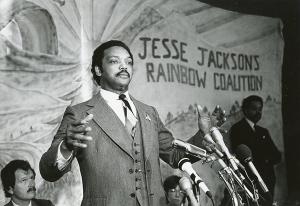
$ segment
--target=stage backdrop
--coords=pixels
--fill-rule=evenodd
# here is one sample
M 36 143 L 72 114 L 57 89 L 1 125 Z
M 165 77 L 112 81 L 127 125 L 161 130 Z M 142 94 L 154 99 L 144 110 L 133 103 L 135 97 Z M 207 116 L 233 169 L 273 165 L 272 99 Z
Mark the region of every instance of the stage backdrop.
M 58 206 L 79 206 L 82 197 L 81 180 L 78 165 L 74 162 L 72 171 L 55 183 L 46 182 L 39 176 L 38 163 L 41 156 L 49 146 L 61 120 L 63 112 L 68 105 L 86 100 L 98 90 L 91 80 L 90 69 L 91 56 L 94 48 L 102 42 L 112 39 L 122 40 L 130 46 L 134 56 L 134 78 L 130 87 L 130 93 L 138 99 L 157 108 L 161 118 L 176 138 L 185 140 L 197 131 L 197 116 L 195 112 L 195 104 L 199 104 L 211 111 L 218 103 L 227 111 L 227 121 L 223 127 L 227 129 L 241 118 L 240 105 L 243 98 L 251 94 L 261 95 L 264 99 L 263 120 L 259 123 L 268 128 L 274 141 L 283 154 L 281 103 L 281 70 L 283 51 L 283 42 L 281 34 L 282 25 L 279 19 L 248 15 L 224 10 L 193 0 L 151 0 L 147 1 L 129 0 L 80 1 L 76 0 L 29 0 L 0 0 L 0 90 L 1 94 L 0 109 L 0 169 L 12 159 L 28 159 L 37 172 L 38 197 L 50 199 Z M 212 191 L 217 205 L 219 205 L 223 195 L 224 184 L 220 180 L 217 174 L 217 164 L 205 164 L 197 163 L 193 166 Z M 285 166 L 284 161 L 276 167 L 277 181 L 275 199 L 281 204 L 287 193 Z M 163 178 L 173 173 L 180 174 L 162 162 Z M 211 205 L 208 200 L 202 193 L 201 198 L 202 205 Z M 1 189 L 0 198 L 0 205 L 7 201 Z M 162 202 L 165 197 L 161 193 Z

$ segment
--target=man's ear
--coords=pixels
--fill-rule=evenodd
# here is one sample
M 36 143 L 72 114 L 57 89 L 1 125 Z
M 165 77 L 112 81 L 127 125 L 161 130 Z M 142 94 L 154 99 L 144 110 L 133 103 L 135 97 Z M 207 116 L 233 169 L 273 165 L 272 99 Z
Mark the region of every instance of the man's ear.
M 6 191 L 10 194 L 13 195 L 13 187 L 10 186 L 8 190 Z
M 243 112 L 244 116 L 248 118 L 248 114 L 249 114 L 247 109 L 243 110 Z
M 102 75 L 102 71 L 100 67 L 99 66 L 95 66 L 95 72 L 97 76 L 101 76 Z

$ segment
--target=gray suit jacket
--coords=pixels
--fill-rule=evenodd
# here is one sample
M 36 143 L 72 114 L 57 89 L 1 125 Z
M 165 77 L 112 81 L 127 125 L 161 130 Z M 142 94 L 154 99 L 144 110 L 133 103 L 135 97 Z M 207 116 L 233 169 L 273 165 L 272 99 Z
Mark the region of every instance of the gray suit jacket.
M 42 177 L 49 181 L 55 181 L 70 169 L 70 166 L 63 171 L 59 171 L 55 164 L 57 151 L 59 143 L 64 139 L 66 128 L 69 121 L 76 119 L 82 119 L 89 114 L 94 114 L 94 119 L 88 123 L 92 130 L 89 135 L 93 137 L 92 141 L 88 143 L 88 148 L 78 151 L 76 155 L 81 171 L 83 186 L 83 195 L 82 206 L 97 206 L 136 205 L 136 200 L 129 195 L 135 191 L 135 176 L 130 173 L 134 164 L 133 159 L 131 138 L 122 123 L 113 111 L 107 104 L 100 94 L 96 94 L 93 98 L 86 102 L 67 108 L 60 126 L 48 151 L 42 157 L 40 163 L 40 170 Z M 159 157 L 173 167 L 177 167 L 178 161 L 185 155 L 181 152 L 173 149 L 171 145 L 173 138 L 170 132 L 166 129 L 161 121 L 157 112 L 153 107 L 146 105 L 132 98 L 139 117 L 144 145 L 146 180 L 149 202 L 154 206 L 159 205 L 159 198 L 163 193 Z M 195 134 L 195 138 L 199 139 L 200 133 Z

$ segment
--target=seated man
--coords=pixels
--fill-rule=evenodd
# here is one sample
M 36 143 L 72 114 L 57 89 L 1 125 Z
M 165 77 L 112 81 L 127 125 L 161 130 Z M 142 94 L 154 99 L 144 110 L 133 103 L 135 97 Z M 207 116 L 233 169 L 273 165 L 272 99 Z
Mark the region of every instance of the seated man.
M 35 199 L 36 194 L 35 181 L 35 176 L 36 176 L 35 172 L 27 161 L 21 160 L 13 160 L 6 165 L 1 171 L 1 178 L 5 195 L 6 197 L 10 197 L 11 199 L 9 203 L 4 206 L 53 206 L 53 204 L 48 200 Z

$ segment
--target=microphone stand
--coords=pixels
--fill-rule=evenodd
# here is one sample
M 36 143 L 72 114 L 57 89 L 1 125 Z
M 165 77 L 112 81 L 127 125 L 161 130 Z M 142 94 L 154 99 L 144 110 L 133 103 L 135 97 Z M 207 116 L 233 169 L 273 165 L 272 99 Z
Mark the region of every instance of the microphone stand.
M 235 187 L 235 185 L 234 180 L 232 176 L 232 172 L 229 167 L 226 166 L 219 170 L 218 173 L 220 177 L 224 182 L 230 194 L 233 206 L 238 206 L 243 205 Z M 223 167 L 222 163 L 224 163 L 223 160 L 219 159 L 219 162 Z
M 198 184 L 194 184 L 195 188 L 196 199 L 199 204 L 200 201 L 200 188 Z
M 247 199 L 247 196 L 258 206 L 258 198 L 257 191 L 254 187 L 254 185 L 251 181 L 254 192 L 254 194 L 244 185 L 242 181 L 234 171 L 231 167 L 227 166 L 227 165 L 220 156 L 220 154 L 218 154 L 218 150 L 213 149 L 219 157 L 218 160 L 215 156 L 211 155 L 207 155 L 206 158 L 199 155 L 192 154 L 187 152 L 185 153 L 200 159 L 201 159 L 203 164 L 213 162 L 217 160 L 221 166 L 222 168 L 218 173 L 220 177 L 224 182 L 231 196 L 233 206 L 241 206 L 245 205 L 242 200 L 242 198 L 239 193 L 237 189 L 242 189 L 243 193 L 244 191 Z M 200 191 L 200 189 L 198 185 L 196 185 L 196 190 Z M 248 205 L 250 206 L 249 202 L 247 201 Z M 238 184 L 239 188 L 236 187 Z M 197 200 L 199 202 L 198 197 Z
M 219 158 L 218 161 L 222 167 L 223 168 L 219 172 L 220 177 L 222 178 L 226 185 L 231 195 L 233 200 L 233 204 L 236 206 L 239 202 L 242 205 L 244 205 L 236 187 L 234 186 L 238 185 L 245 193 L 247 199 L 247 195 L 254 202 L 258 205 L 258 199 L 256 194 L 253 195 L 243 182 L 245 179 L 242 174 L 239 173 L 238 168 L 233 156 L 230 153 L 228 149 L 223 140 L 223 137 L 219 130 L 215 127 L 210 128 L 211 135 L 205 139 L 214 146 L 210 149 L 215 152 Z M 221 152 L 215 147 L 216 145 L 212 139 L 212 136 L 223 151 Z M 231 167 L 228 167 L 221 157 L 225 156 L 229 162 L 229 163 Z M 225 175 L 226 173 L 228 180 L 226 180 Z M 256 193 L 255 189 L 254 188 L 254 193 Z M 236 170 L 238 174 L 235 173 Z M 248 200 L 247 203 L 249 204 Z M 225 155 L 222 154 L 225 153 Z
M 231 168 L 226 165 L 222 158 L 220 158 L 216 159 L 215 156 L 211 155 L 207 156 L 206 158 L 200 157 L 196 155 L 192 154 L 188 154 L 203 160 L 202 164 L 212 162 L 216 160 L 218 160 L 218 161 L 222 167 L 222 169 L 218 172 L 220 177 L 224 182 L 230 193 L 233 204 L 233 206 L 240 206 L 245 205 L 242 203 L 242 199 L 239 194 L 235 185 L 236 185 L 235 182 L 238 182 L 241 187 L 245 190 L 246 189 L 247 193 L 250 197 L 253 197 L 252 193 L 248 190 L 248 189 L 243 187 L 243 183 L 241 181 Z M 200 190 L 199 185 L 196 184 L 196 192 L 197 190 L 200 194 Z M 198 203 L 200 201 L 198 196 L 197 195 L 197 199 Z M 214 201 L 212 201 L 212 202 L 214 206 Z
M 218 171 L 219 175 L 224 182 L 231 196 L 232 200 L 234 206 L 242 205 L 246 205 L 243 202 L 238 190 L 240 187 L 244 193 L 245 191 L 246 197 L 247 198 L 248 197 L 254 202 L 258 205 L 258 196 L 253 184 L 252 185 L 254 190 L 254 194 L 252 194 L 250 190 L 245 186 L 241 180 L 235 173 L 232 168 L 228 167 L 222 159 L 218 159 L 218 161 L 222 167 L 222 168 L 219 172 Z M 237 184 L 239 187 L 238 189 L 236 186 Z M 247 200 L 248 206 L 249 204 Z
M 254 191 L 253 194 L 254 192 L 254 197 L 255 201 L 253 202 L 255 202 L 257 206 L 259 206 L 258 199 L 259 199 L 259 195 L 258 190 L 255 186 L 256 185 L 252 183 L 253 191 Z

